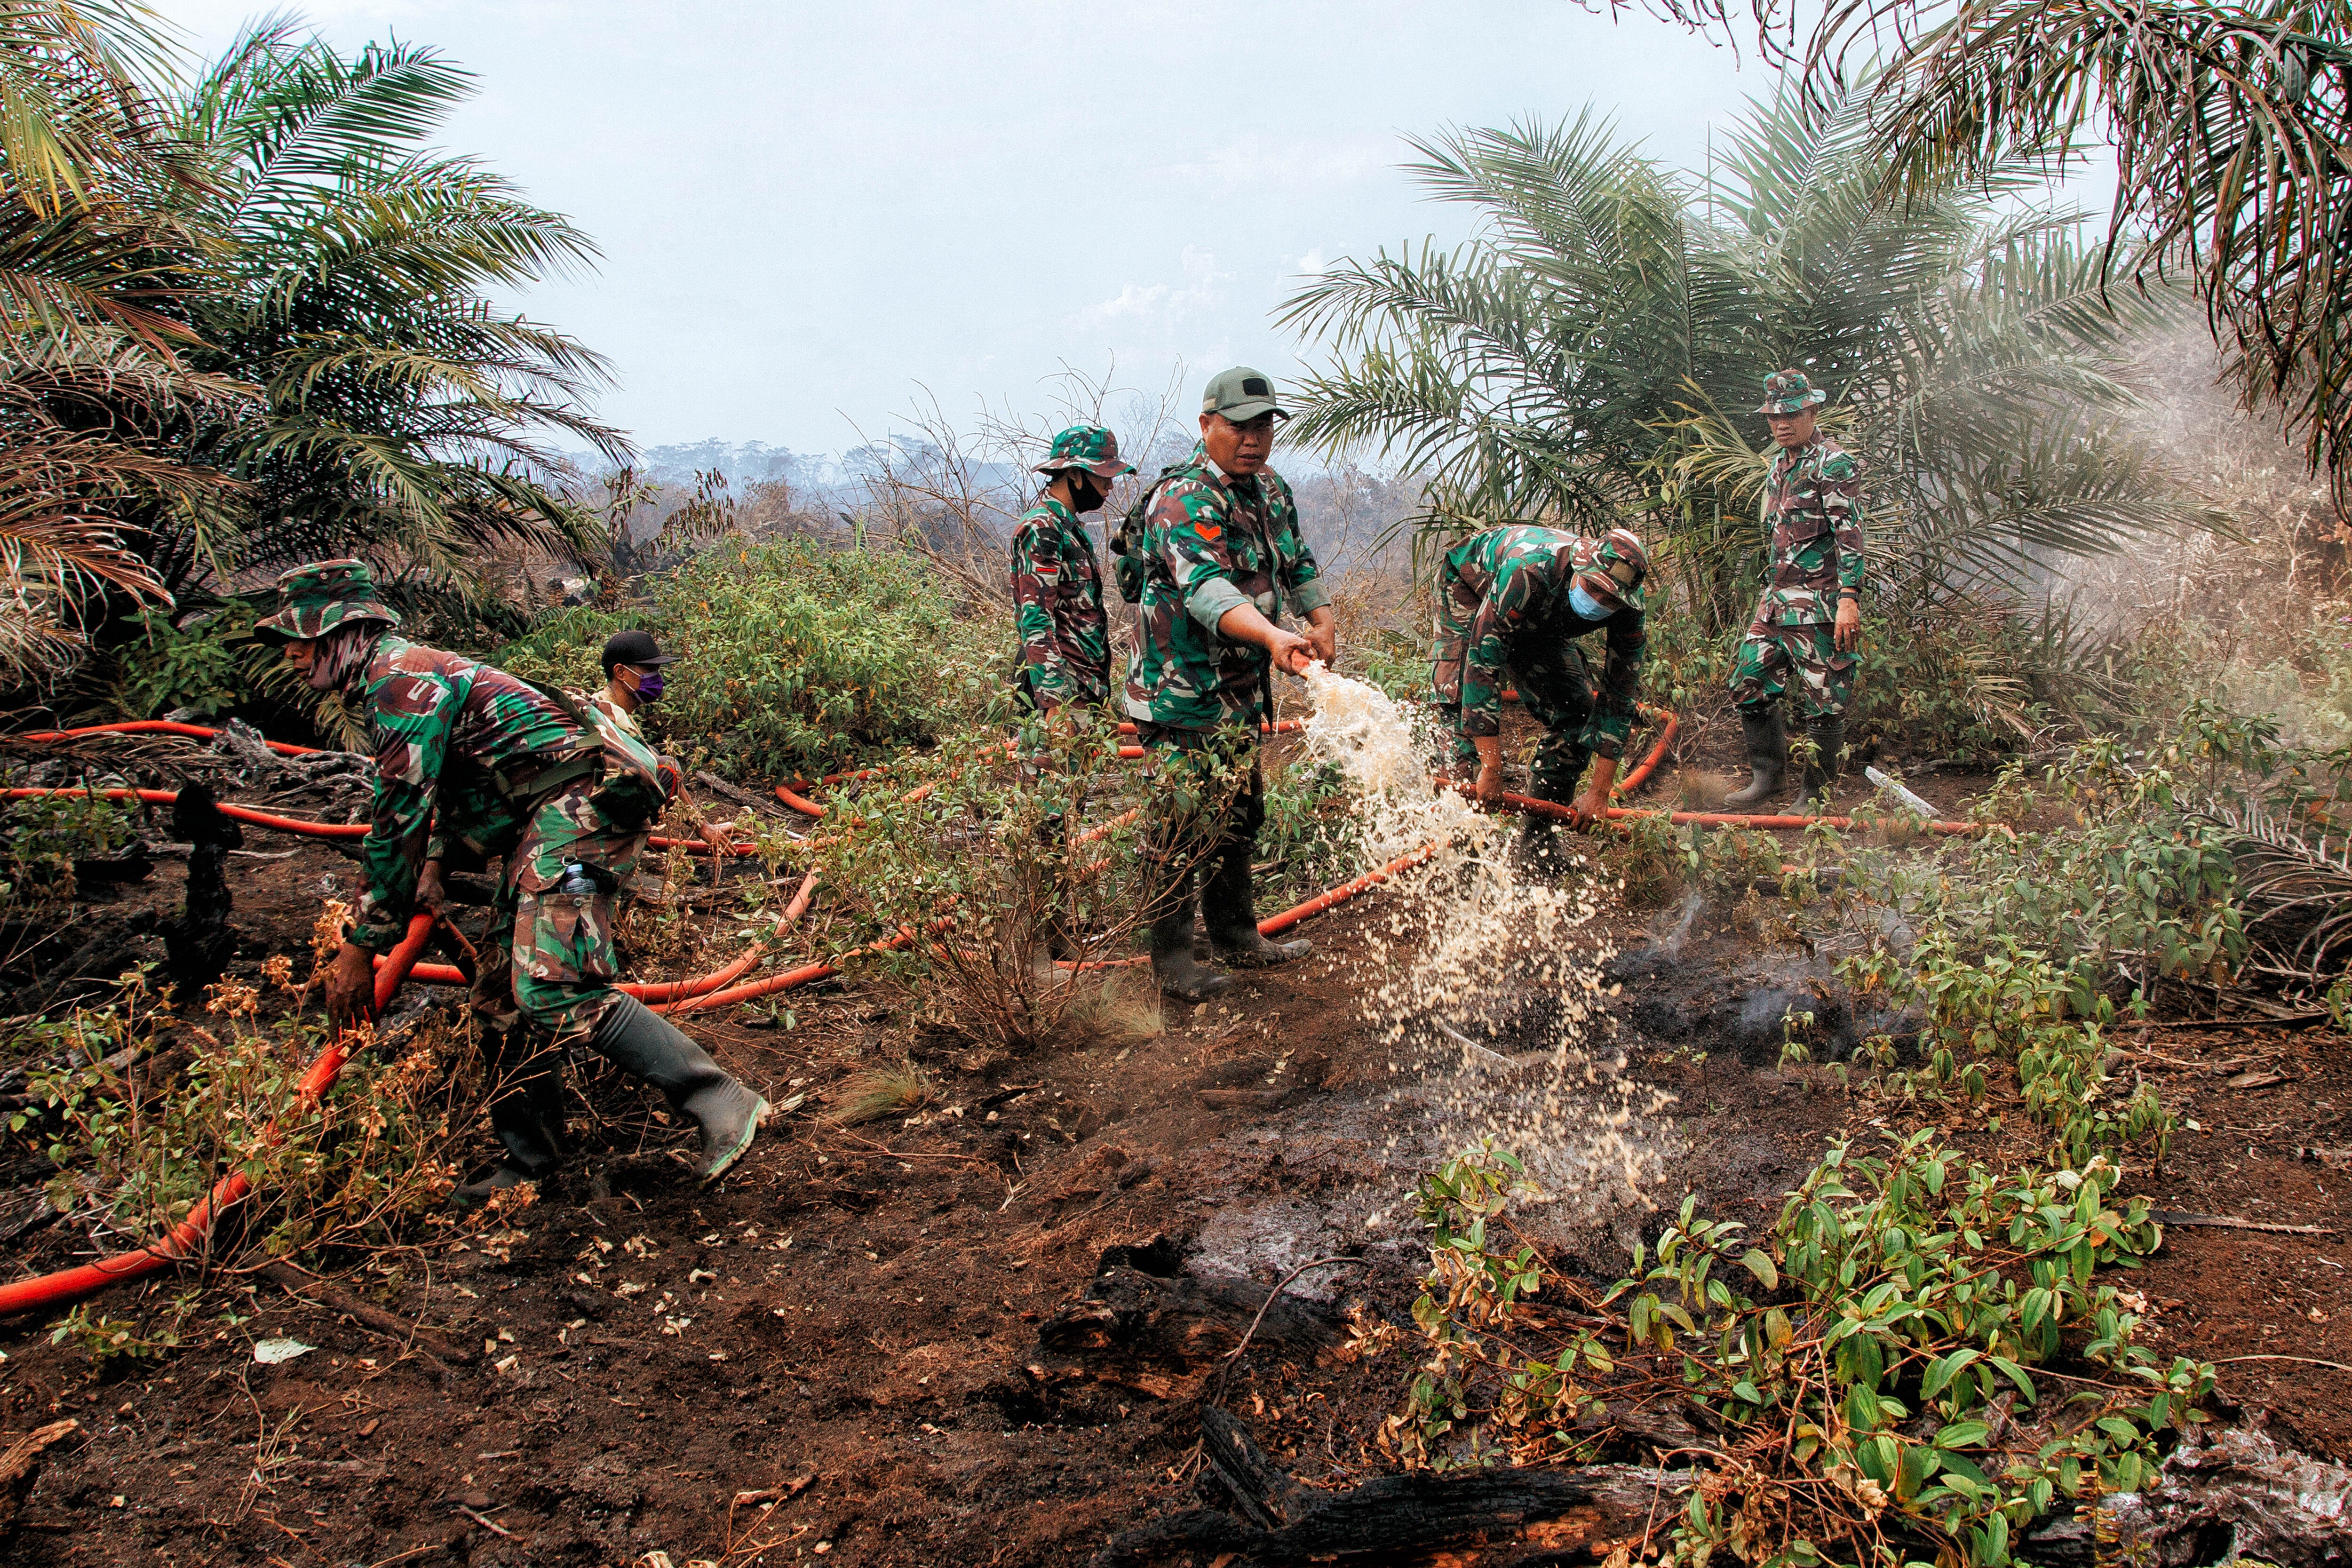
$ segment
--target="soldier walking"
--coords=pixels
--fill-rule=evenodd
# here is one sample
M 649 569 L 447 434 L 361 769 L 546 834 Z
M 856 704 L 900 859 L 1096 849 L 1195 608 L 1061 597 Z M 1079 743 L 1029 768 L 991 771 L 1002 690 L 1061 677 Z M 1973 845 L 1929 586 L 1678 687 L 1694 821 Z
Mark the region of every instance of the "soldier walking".
M 601 667 L 607 678 L 605 687 L 584 700 L 634 738 L 645 740 L 639 710 L 660 699 L 666 690 L 665 667 L 680 661 L 681 656 L 662 652 L 656 638 L 642 629 L 625 629 L 609 636 L 601 652 Z M 721 855 L 733 853 L 734 840 L 730 825 L 712 824 L 681 785 L 674 790 L 669 804 L 702 840 Z M 664 764 L 678 772 L 673 760 L 663 758 Z
M 1532 797 L 1570 806 L 1571 826 L 1583 830 L 1602 818 L 1636 711 L 1646 639 L 1643 586 L 1648 569 L 1646 551 L 1633 532 L 1616 529 L 1597 539 L 1537 525 L 1507 525 L 1478 532 L 1445 553 L 1437 583 L 1432 678 L 1438 707 L 1454 734 L 1454 766 L 1472 778 L 1477 799 L 1491 805 L 1502 794 L 1501 694 L 1514 679 L 1523 705 L 1545 728 L 1532 768 Z M 1517 853 L 1538 867 L 1550 858 L 1554 819 L 1530 813 L 1523 826 Z M 1605 631 L 1605 660 L 1597 687 L 1577 638 Z M 1580 796 L 1576 787 L 1591 762 L 1592 778 Z
M 1844 711 L 1852 699 L 1861 638 L 1860 595 L 1865 574 L 1864 524 L 1855 458 L 1817 427 L 1814 408 L 1826 396 L 1800 372 L 1783 369 L 1767 376 L 1761 407 L 1777 447 L 1763 493 L 1761 517 L 1769 555 L 1766 584 L 1753 621 L 1738 647 L 1731 686 L 1741 718 L 1751 781 L 1723 802 L 1728 811 L 1749 812 L 1771 800 L 1780 789 L 1786 749 L 1781 699 L 1793 691 L 1811 745 L 1802 785 L 1807 801 L 1824 800 L 1843 764 Z
M 1257 930 L 1250 860 L 1264 816 L 1264 784 L 1256 750 L 1260 721 L 1272 719 L 1271 669 L 1297 673 L 1336 652 L 1336 621 L 1314 557 L 1301 537 L 1292 489 L 1267 465 L 1280 409 L 1272 380 L 1255 369 L 1237 367 L 1211 379 L 1203 397 L 1200 440 L 1190 458 L 1156 480 L 1137 528 L 1122 529 L 1122 580 L 1139 583 L 1136 643 L 1129 662 L 1124 700 L 1154 773 L 1146 838 L 1150 868 L 1146 908 L 1154 976 L 1165 995 L 1196 1003 L 1230 987 L 1231 979 L 1195 962 L 1192 947 L 1193 874 L 1202 871 L 1201 909 L 1215 960 L 1234 967 L 1265 967 L 1307 956 L 1309 942 L 1270 942 Z M 1303 637 L 1276 624 L 1284 602 L 1308 627 Z
M 376 763 L 373 814 L 360 856 L 368 888 L 328 973 L 327 1004 L 338 1017 L 359 1014 L 372 991 L 373 957 L 397 945 L 417 897 L 425 862 L 504 856 L 504 869 L 493 910 L 492 939 L 482 943 L 473 999 L 496 1082 L 489 1111 L 505 1159 L 455 1196 L 470 1201 L 548 1173 L 566 1152 L 559 1069 L 563 1047 L 577 1042 L 654 1087 L 699 1130 L 698 1176 L 716 1179 L 747 1151 L 769 1106 L 675 1026 L 614 987 L 614 911 L 617 896 L 667 796 L 651 752 L 565 699 L 491 667 L 399 637 L 400 616 L 382 601 L 364 562 L 340 559 L 297 567 L 278 579 L 279 608 L 255 630 L 285 645 L 286 658 L 316 690 L 335 692 L 368 725 Z

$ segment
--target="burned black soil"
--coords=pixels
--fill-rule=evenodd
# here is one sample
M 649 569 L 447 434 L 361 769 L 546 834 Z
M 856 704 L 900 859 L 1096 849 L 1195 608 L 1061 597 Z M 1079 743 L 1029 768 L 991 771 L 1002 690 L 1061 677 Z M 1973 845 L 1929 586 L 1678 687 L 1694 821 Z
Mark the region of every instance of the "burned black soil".
M 1349 1315 L 1406 1321 L 1424 1260 L 1404 1195 L 1433 1149 L 1425 1064 L 1400 1063 L 1359 1017 L 1375 976 L 1378 895 L 1310 921 L 1313 960 L 1251 976 L 1222 1001 L 1055 1055 L 992 1062 L 951 1039 L 916 1044 L 940 1095 L 922 1112 L 845 1129 L 823 1114 L 851 1077 L 906 1043 L 860 990 L 838 987 L 796 996 L 791 1027 L 695 1022 L 711 1049 L 777 1100 L 807 1094 L 719 1188 L 698 1191 L 677 1156 L 685 1139 L 617 1084 L 586 1083 L 599 1147 L 527 1208 L 413 1262 L 397 1286 L 364 1271 L 299 1294 L 257 1276 L 215 1290 L 195 1340 L 159 1364 L 104 1376 L 32 1321 L 0 1336 L 0 1426 L 13 1435 L 71 1415 L 81 1431 L 50 1449 L 0 1562 L 366 1564 L 712 1563 L 1084 1563 L 1122 1530 L 1218 1494 L 1198 1460 L 1203 1405 L 1239 1413 L 1278 1464 L 1308 1488 L 1349 1487 L 1388 1468 L 1368 1444 L 1401 1387 L 1401 1363 L 1344 1359 Z M 1528 1228 L 1561 1267 L 1604 1286 L 1688 1191 L 1709 1211 L 1760 1228 L 1833 1136 L 1871 1140 L 1916 1122 L 1841 1084 L 1826 1064 L 1780 1065 L 1784 1017 L 1809 999 L 1830 1034 L 1864 1027 L 1813 955 L 1767 944 L 1725 910 L 1609 909 L 1590 935 L 1621 953 L 1608 1025 L 1634 1079 L 1668 1096 L 1638 1127 L 1656 1173 L 1638 1195 L 1607 1187 L 1534 1210 Z M 2221 1029 L 2150 1029 L 2128 1048 L 2200 1125 L 2130 1184 L 2169 1211 L 2322 1227 L 2313 1236 L 2177 1224 L 2142 1279 L 2160 1349 L 2217 1359 L 2251 1353 L 2352 1362 L 2342 1287 L 2347 1079 L 2339 1038 L 2268 1021 Z M 305 961 L 320 897 L 349 883 L 348 861 L 306 840 L 287 859 L 233 861 L 242 974 L 275 952 Z M 2228 1397 L 2284 1422 L 2315 1453 L 2352 1455 L 2352 1383 L 2305 1362 L 2242 1361 L 2222 1367 Z M 151 878 L 93 898 L 77 918 L 131 955 L 173 902 L 174 864 L 159 859 Z M 73 1262 L 86 1245 L 67 1223 L 17 1234 L 8 1264 L 20 1276 Z M 1527 1092 L 1532 1064 L 1449 1068 L 1496 1100 Z M 2 1215 L 27 1213 L 46 1166 L 20 1143 Z M 1944 1131 L 1964 1152 L 2000 1158 L 2004 1136 L 1955 1112 Z M 317 1348 L 280 1365 L 258 1364 L 253 1345 L 280 1337 Z M 1233 1360 L 1276 1282 L 1296 1277 Z M 1613 1453 L 1647 1458 L 1639 1435 L 1616 1433 Z

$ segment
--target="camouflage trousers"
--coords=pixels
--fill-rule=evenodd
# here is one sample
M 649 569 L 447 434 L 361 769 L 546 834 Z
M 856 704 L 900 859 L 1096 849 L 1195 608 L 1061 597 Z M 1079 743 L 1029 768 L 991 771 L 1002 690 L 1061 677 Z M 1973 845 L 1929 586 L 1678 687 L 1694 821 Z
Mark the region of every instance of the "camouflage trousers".
M 574 781 L 530 807 L 520 837 L 507 856 L 486 942 L 481 944 L 471 1004 L 487 1030 L 506 1030 L 523 1021 L 567 1044 L 592 1035 L 622 995 L 613 987 L 618 974 L 614 932 L 619 894 L 642 853 L 649 828 L 622 830 L 607 820 L 592 800 L 602 782 L 593 777 Z
M 1264 784 L 1254 717 L 1209 730 L 1188 730 L 1139 721 L 1138 727 L 1150 777 L 1143 822 L 1144 852 L 1150 871 L 1147 918 L 1180 888 L 1189 890 L 1191 875 L 1197 867 L 1213 864 L 1234 848 L 1248 854 L 1265 818 Z
M 1841 715 L 1853 700 L 1858 655 L 1837 651 L 1833 626 L 1824 623 L 1781 625 L 1754 623 L 1739 644 L 1730 684 L 1736 703 L 1743 710 L 1760 710 L 1792 693 L 1801 718 Z
M 1583 654 L 1577 643 L 1565 640 L 1545 654 L 1528 657 L 1513 656 L 1509 669 L 1523 706 L 1546 730 L 1531 763 L 1531 793 L 1535 798 L 1564 804 L 1571 800 L 1592 753 L 1582 741 L 1593 714 L 1594 689 Z M 1442 700 L 1447 689 L 1441 670 L 1438 710 L 1454 732 L 1453 756 L 1457 768 L 1476 765 L 1477 752 L 1472 739 L 1463 732 L 1461 702 Z M 1454 689 L 1458 693 L 1460 679 L 1456 673 Z

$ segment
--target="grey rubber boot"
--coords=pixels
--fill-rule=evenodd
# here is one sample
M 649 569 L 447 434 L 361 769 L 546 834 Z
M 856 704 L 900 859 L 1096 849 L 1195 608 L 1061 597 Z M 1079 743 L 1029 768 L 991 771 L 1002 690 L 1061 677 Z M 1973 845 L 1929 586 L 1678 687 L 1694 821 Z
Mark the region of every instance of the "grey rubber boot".
M 1193 911 L 1189 874 L 1157 894 L 1150 926 L 1150 959 L 1155 980 L 1164 996 L 1189 1003 L 1200 1003 L 1229 989 L 1234 984 L 1230 977 L 1202 965 L 1194 955 L 1192 942 Z
M 447 1201 L 453 1206 L 470 1206 L 486 1201 L 497 1193 L 547 1177 L 560 1165 L 568 1152 L 561 1069 L 563 1055 L 549 1042 L 535 1045 L 527 1038 L 527 1026 L 518 1024 L 485 1039 L 485 1053 L 494 1089 L 488 1109 L 494 1131 L 504 1151 L 501 1160 L 482 1174 L 453 1190 Z
M 1742 708 L 1740 715 L 1751 778 L 1748 786 L 1726 797 L 1720 808 L 1727 813 L 1751 813 L 1773 800 L 1780 787 L 1785 763 L 1786 745 L 1779 703 L 1775 702 L 1759 711 Z
M 1842 774 L 1844 727 L 1842 714 L 1816 715 L 1806 721 L 1806 733 L 1814 749 L 1814 756 L 1806 763 L 1803 780 L 1803 795 L 1809 805 L 1827 802 L 1831 787 Z
M 649 1082 L 662 1093 L 674 1110 L 697 1121 L 700 1131 L 700 1157 L 694 1169 L 700 1180 L 714 1180 L 737 1162 L 751 1145 L 770 1106 L 765 1100 L 720 1068 L 698 1043 L 636 999 L 624 995 L 590 1040 L 591 1048 L 621 1068 Z
M 1216 962 L 1236 968 L 1265 968 L 1288 963 L 1310 955 L 1313 944 L 1303 940 L 1282 942 L 1271 941 L 1260 932 L 1255 911 L 1253 877 L 1250 856 L 1255 845 L 1245 841 L 1228 847 L 1202 886 L 1202 912 Z

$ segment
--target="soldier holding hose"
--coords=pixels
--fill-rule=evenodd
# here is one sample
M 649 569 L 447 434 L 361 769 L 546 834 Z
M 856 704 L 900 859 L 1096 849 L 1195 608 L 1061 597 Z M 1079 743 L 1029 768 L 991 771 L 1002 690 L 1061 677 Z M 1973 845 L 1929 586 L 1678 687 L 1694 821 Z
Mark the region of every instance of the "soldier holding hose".
M 1636 712 L 1646 640 L 1643 589 L 1648 565 L 1645 548 L 1630 531 L 1614 530 L 1597 539 L 1538 525 L 1506 525 L 1475 534 L 1448 552 L 1440 568 L 1432 658 L 1435 701 L 1454 733 L 1454 766 L 1468 774 L 1478 799 L 1491 805 L 1502 795 L 1500 695 L 1514 679 L 1522 702 L 1546 729 L 1533 761 L 1531 795 L 1570 807 L 1571 824 L 1582 829 L 1605 817 L 1619 763 Z M 1531 813 L 1522 827 L 1517 854 L 1536 863 L 1549 858 L 1554 821 Z M 1606 657 L 1597 688 L 1577 639 L 1597 631 L 1604 634 Z M 1590 762 L 1591 782 L 1576 793 Z
M 257 624 L 257 635 L 284 642 L 286 658 L 317 691 L 340 693 L 347 710 L 366 721 L 376 763 L 373 816 L 360 854 L 368 886 L 326 979 L 330 1012 L 347 1018 L 363 1011 L 373 992 L 373 960 L 400 941 L 427 858 L 504 856 L 505 864 L 472 1001 L 496 1080 L 489 1113 L 506 1157 L 457 1195 L 473 1200 L 549 1173 L 565 1152 L 559 1067 L 564 1047 L 577 1042 L 654 1087 L 700 1131 L 699 1175 L 715 1179 L 747 1151 L 769 1106 L 674 1026 L 615 988 L 614 900 L 664 801 L 651 754 L 557 694 L 464 657 L 409 643 L 362 562 L 341 559 L 301 565 L 278 579 L 278 611 Z
M 1202 870 L 1201 910 L 1215 959 L 1234 967 L 1265 967 L 1307 956 L 1310 943 L 1269 942 L 1256 928 L 1251 860 L 1265 814 L 1263 780 L 1255 752 L 1259 722 L 1271 720 L 1270 670 L 1299 671 L 1335 654 L 1336 620 L 1316 562 L 1300 534 L 1293 491 L 1267 464 L 1280 408 L 1270 377 L 1241 366 L 1214 376 L 1204 393 L 1199 443 L 1189 458 L 1160 477 L 1121 539 L 1122 577 L 1139 584 L 1136 642 L 1128 665 L 1124 701 L 1154 772 L 1146 838 L 1149 861 L 1146 904 L 1154 975 L 1164 994 L 1196 1003 L 1230 987 L 1230 978 L 1195 962 L 1192 947 L 1193 878 Z M 1276 624 L 1284 601 L 1308 626 L 1304 637 Z

